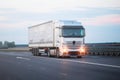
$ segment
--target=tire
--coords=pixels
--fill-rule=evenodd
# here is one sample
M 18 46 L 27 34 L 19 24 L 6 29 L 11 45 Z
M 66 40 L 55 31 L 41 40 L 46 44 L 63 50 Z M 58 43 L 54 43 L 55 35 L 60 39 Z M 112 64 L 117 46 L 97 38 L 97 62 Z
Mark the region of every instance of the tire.
M 59 50 L 60 49 L 56 49 L 56 56 L 57 58 L 61 58 Z
M 36 48 L 36 56 L 39 56 L 39 50 L 40 49 Z
M 36 56 L 35 52 L 35 48 L 32 48 L 32 52 L 33 56 Z
M 49 48 L 47 51 L 47 56 L 50 57 L 51 57 L 50 50 Z
M 39 56 L 39 49 L 37 48 L 33 48 L 32 51 L 33 56 Z

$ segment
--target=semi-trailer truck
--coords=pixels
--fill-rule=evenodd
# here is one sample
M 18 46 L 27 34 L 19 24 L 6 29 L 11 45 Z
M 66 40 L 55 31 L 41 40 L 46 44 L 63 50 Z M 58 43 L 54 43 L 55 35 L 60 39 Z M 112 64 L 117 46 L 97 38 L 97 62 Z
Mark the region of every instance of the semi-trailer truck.
M 48 55 L 48 56 L 65 57 L 70 57 L 72 56 L 81 57 L 86 54 L 85 45 L 85 29 L 82 25 L 81 22 L 76 21 L 72 20 L 53 20 L 46 22 L 36 25 L 32 26 L 28 28 L 29 42 L 29 47 L 31 51 L 34 56 L 38 56 L 44 53 Z

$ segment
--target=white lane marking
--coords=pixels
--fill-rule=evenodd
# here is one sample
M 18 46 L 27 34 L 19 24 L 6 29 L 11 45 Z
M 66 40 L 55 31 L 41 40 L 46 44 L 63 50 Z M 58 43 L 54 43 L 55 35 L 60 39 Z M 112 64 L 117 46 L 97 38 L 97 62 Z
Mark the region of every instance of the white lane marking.
M 29 58 L 21 57 L 20 58 L 19 56 L 15 58 L 19 59 L 30 60 Z
M 54 58 L 53 60 L 66 61 L 79 63 L 86 64 L 94 65 L 99 66 L 109 67 L 116 68 L 120 68 L 120 66 L 116 65 L 105 64 L 99 63 L 90 62 L 82 61 L 73 60 L 61 59 L 56 59 Z M 46 57 L 42 57 L 40 58 L 44 58 Z M 52 59 L 51 57 L 50 59 Z M 49 58 L 48 57 L 48 59 L 49 59 Z
M 88 64 L 100 66 L 111 67 L 116 68 L 120 68 L 120 66 L 116 65 L 105 64 L 97 63 L 90 62 L 82 61 L 70 60 L 62 60 L 65 61 L 75 62 L 79 63 Z

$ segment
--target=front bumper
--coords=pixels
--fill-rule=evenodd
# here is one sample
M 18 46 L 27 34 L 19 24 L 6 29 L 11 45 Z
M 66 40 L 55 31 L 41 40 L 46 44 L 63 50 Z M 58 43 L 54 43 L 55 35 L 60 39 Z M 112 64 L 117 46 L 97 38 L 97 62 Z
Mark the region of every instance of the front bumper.
M 67 52 L 63 52 L 63 56 L 84 56 L 85 54 L 85 52 L 81 52 L 78 50 L 70 50 Z
M 60 49 L 60 56 L 84 56 L 86 52 L 86 51 L 85 47 L 81 46 L 82 47 L 78 47 L 74 48 L 76 47 L 71 48 L 66 46 L 62 47 Z

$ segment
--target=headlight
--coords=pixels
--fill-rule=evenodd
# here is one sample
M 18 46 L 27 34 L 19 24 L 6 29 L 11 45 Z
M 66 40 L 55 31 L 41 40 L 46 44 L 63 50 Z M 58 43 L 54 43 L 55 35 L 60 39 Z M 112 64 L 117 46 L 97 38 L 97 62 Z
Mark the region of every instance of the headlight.
M 65 46 L 63 49 L 64 54 L 65 53 L 69 52 L 68 51 L 68 50 Z
M 64 46 L 60 48 L 60 51 L 63 53 L 68 53 L 68 48 L 65 46 Z
M 80 52 L 85 53 L 85 47 L 81 46 L 83 47 L 80 47 Z

